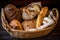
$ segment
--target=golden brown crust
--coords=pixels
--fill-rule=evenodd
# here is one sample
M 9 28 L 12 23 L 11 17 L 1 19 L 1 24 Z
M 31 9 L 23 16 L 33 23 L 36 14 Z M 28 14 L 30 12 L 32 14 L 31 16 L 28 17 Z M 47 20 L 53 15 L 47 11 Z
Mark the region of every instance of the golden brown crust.
M 48 7 L 43 7 L 40 13 L 37 18 L 36 23 L 36 27 L 37 27 L 41 26 L 43 19 L 46 15 L 48 11 Z
M 17 20 L 12 20 L 10 23 L 11 28 L 19 30 L 23 30 L 21 23 Z
M 30 20 L 32 21 L 23 21 L 22 26 L 23 24 L 24 30 L 32 29 L 30 28 L 36 28 L 36 24 L 35 20 Z

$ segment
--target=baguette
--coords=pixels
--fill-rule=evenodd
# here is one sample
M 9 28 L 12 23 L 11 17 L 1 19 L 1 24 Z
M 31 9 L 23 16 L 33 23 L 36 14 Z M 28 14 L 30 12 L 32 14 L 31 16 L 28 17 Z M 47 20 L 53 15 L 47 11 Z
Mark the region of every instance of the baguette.
M 43 7 L 40 13 L 37 18 L 36 23 L 36 27 L 37 29 L 40 25 L 41 26 L 42 23 L 44 18 L 46 15 L 48 11 L 48 7 Z

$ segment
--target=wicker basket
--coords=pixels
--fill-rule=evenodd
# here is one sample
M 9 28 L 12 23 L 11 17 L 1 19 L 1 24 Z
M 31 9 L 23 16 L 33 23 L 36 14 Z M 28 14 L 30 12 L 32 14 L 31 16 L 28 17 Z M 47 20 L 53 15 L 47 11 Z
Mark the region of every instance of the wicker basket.
M 46 35 L 51 32 L 57 23 L 58 17 L 58 11 L 55 7 L 53 10 L 56 10 L 56 19 L 57 17 L 56 23 L 47 28 L 46 28 L 42 30 L 31 32 L 30 31 L 28 32 L 19 30 L 15 30 L 11 28 L 10 27 L 8 24 L 8 22 L 6 20 L 3 9 L 2 7 L 1 19 L 2 21 L 2 25 L 5 30 L 12 36 L 18 38 L 32 38 L 41 37 Z

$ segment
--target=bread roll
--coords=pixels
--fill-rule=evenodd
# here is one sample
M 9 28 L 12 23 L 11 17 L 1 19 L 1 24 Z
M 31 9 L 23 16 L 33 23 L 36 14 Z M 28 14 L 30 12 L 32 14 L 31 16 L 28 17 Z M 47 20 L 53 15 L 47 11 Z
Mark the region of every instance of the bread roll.
M 23 21 L 22 26 L 23 24 L 24 30 L 32 29 L 30 28 L 36 28 L 36 24 L 35 20 L 30 20 L 32 21 Z
M 40 12 L 42 7 L 41 2 L 35 2 L 31 3 L 27 6 L 32 8 L 29 9 L 32 9 L 36 11 L 37 12 L 37 16 Z
M 11 26 L 11 28 L 18 30 L 23 30 L 23 28 L 21 24 L 18 20 L 12 20 L 9 25 Z
M 40 9 L 38 5 L 36 4 L 35 4 L 30 7 L 27 8 L 30 10 L 34 10 L 37 14 L 37 16 L 40 12 Z

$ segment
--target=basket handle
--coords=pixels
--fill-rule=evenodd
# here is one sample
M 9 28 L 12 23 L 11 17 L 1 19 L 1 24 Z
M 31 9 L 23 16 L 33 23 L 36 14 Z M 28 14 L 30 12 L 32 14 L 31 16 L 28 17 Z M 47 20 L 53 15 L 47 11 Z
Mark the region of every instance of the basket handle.
M 52 11 L 56 10 L 56 23 L 58 21 L 58 17 L 59 17 L 58 13 L 58 9 L 54 8 L 53 7 Z

